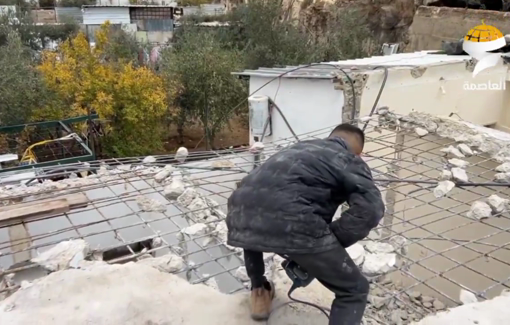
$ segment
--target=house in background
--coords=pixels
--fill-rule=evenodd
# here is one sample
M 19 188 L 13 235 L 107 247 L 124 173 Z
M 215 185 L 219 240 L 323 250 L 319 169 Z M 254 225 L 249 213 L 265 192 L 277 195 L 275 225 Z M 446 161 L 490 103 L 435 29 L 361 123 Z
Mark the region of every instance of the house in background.
M 135 35 L 138 41 L 146 43 L 167 44 L 172 38 L 173 34 L 175 17 L 182 15 L 182 8 L 158 5 L 87 5 L 82 7 L 84 29 L 91 44 L 95 43 L 95 32 L 101 25 L 107 21 L 115 28 L 121 28 L 126 31 Z

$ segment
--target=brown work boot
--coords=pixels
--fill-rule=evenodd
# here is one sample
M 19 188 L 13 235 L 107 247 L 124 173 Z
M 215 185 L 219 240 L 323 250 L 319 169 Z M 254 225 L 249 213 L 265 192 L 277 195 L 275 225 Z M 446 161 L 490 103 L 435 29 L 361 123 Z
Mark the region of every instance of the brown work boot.
M 252 289 L 251 294 L 251 316 L 253 320 L 260 321 L 267 320 L 270 314 L 272 301 L 275 295 L 274 284 L 268 282 L 261 288 Z

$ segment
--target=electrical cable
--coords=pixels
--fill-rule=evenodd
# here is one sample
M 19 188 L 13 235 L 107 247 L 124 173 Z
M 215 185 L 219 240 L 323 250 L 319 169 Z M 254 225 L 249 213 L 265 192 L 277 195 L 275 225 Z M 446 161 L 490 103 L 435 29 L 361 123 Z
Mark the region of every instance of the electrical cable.
M 383 68 L 384 70 L 384 77 L 378 94 L 371 110 L 368 116 L 371 117 L 374 113 L 380 98 L 385 87 L 388 75 L 388 68 L 384 66 L 378 66 L 373 68 L 373 70 L 380 69 L 378 68 Z M 366 121 L 361 131 L 365 131 L 369 121 Z M 353 110 L 353 114 L 352 119 L 353 121 L 355 117 L 354 114 L 355 110 Z
M 286 75 L 293 72 L 310 67 L 319 66 L 328 66 L 338 70 L 343 73 L 349 82 L 354 95 L 355 92 L 354 82 L 347 72 L 343 69 L 334 64 L 328 63 L 313 63 L 293 68 L 278 75 L 268 81 L 258 88 L 252 92 L 245 98 L 239 102 L 236 106 L 225 111 L 219 120 L 221 120 L 230 113 L 238 108 L 247 100 L 252 96 L 265 87 L 274 81 L 281 78 Z M 355 100 L 355 96 L 354 96 L 353 101 L 354 108 L 356 104 Z
M 303 304 L 317 309 L 325 315 L 328 319 L 329 321 L 330 317 L 331 316 L 327 313 L 331 311 L 330 310 L 329 308 L 323 307 L 316 304 L 296 299 L 291 296 L 293 291 L 297 289 L 299 287 L 294 284 L 293 284 L 289 291 L 287 295 L 288 297 L 291 301 L 283 303 L 275 308 L 270 312 L 269 317 L 266 322 L 266 325 L 269 325 L 269 320 L 272 314 L 277 310 L 281 308 L 289 305 L 295 303 Z

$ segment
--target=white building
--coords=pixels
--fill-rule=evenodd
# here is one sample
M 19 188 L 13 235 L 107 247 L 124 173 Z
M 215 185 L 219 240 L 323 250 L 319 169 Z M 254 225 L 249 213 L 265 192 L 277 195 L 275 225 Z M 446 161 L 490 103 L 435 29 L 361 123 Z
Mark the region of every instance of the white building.
M 175 16 L 182 15 L 182 8 L 158 5 L 98 5 L 90 6 L 83 6 L 83 22 L 85 29 L 90 41 L 94 43 L 94 35 L 99 26 L 107 21 L 111 24 L 134 34 L 139 41 L 143 42 L 165 44 L 172 38 L 173 34 Z
M 376 107 L 386 106 L 397 114 L 407 114 L 413 111 L 425 112 L 435 115 L 454 115 L 473 123 L 507 130 L 510 126 L 510 114 L 508 110 L 508 101 L 510 94 L 506 65 L 500 65 L 486 70 L 472 79 L 472 65 L 468 56 L 450 56 L 428 52 L 417 52 L 333 62 L 299 68 L 294 67 L 248 70 L 233 74 L 249 78 L 249 94 L 269 97 L 277 104 L 297 134 L 302 134 L 338 124 L 353 117 L 352 87 L 341 69 L 350 76 L 357 94 L 355 101 L 355 116 L 366 116 L 372 110 L 384 81 L 386 67 L 388 75 Z M 268 142 L 293 136 L 278 112 L 274 111 L 272 115 L 272 135 L 265 137 Z M 490 83 L 489 82 L 505 88 L 501 90 L 466 90 L 465 86 Z

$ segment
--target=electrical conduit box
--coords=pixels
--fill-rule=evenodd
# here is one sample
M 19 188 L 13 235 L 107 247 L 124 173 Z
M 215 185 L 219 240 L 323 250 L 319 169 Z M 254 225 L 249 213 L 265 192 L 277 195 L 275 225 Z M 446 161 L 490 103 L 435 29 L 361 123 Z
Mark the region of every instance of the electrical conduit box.
M 265 136 L 271 135 L 271 123 L 269 111 L 269 98 L 266 96 L 255 95 L 248 98 L 249 108 L 249 117 L 250 129 L 253 137 L 259 137 L 263 135 L 264 130 L 264 126 L 268 123 L 268 125 L 266 129 Z

